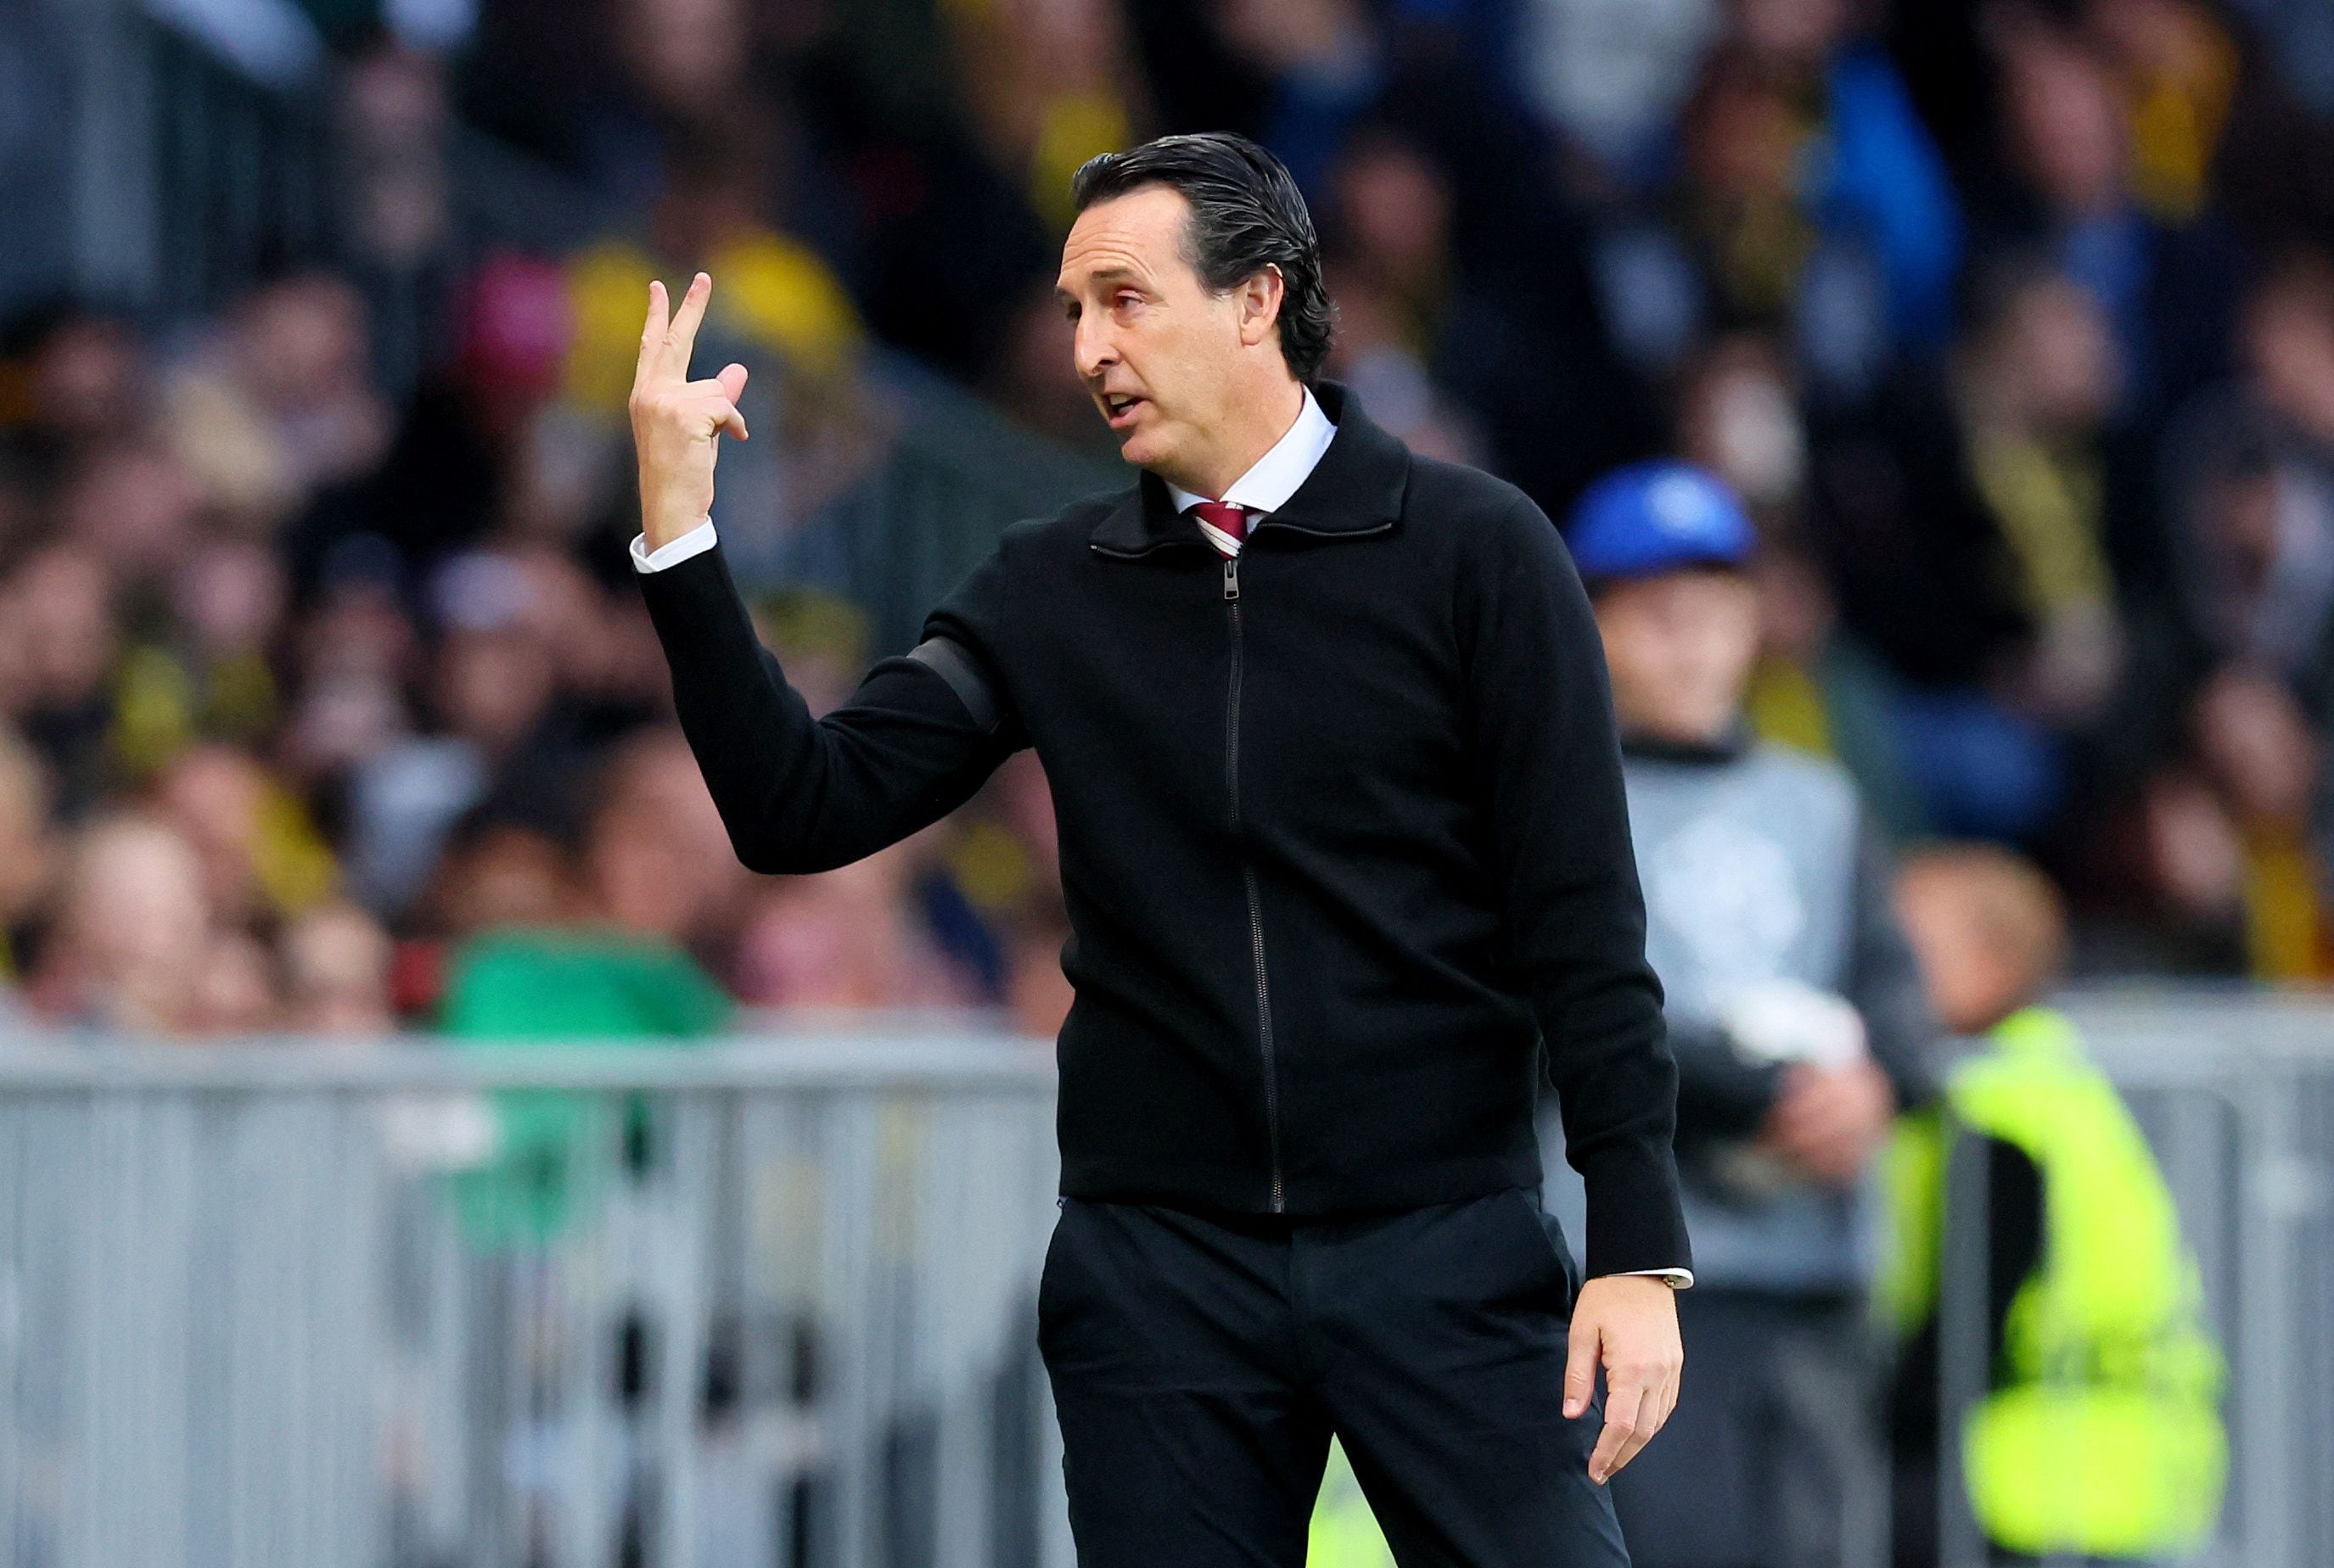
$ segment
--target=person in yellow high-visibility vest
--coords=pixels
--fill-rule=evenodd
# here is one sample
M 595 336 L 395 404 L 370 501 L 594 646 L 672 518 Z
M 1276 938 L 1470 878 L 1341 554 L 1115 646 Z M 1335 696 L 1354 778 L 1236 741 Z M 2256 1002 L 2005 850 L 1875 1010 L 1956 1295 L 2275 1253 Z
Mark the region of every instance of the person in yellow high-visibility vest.
M 1306 1568 L 1397 1568 L 1396 1560 L 1341 1446 L 1333 1440 L 1323 1480 L 1309 1526 Z
M 1937 1327 L 1942 1240 L 1960 1195 L 1945 1182 L 1953 1146 L 1963 1136 L 1984 1139 L 1992 1381 L 1960 1425 L 1959 1451 L 1970 1507 L 1998 1557 L 2133 1561 L 2191 1550 L 2211 1532 L 2223 1496 L 2227 1449 L 2218 1406 L 2223 1363 L 2202 1317 L 2197 1267 L 2182 1240 L 2175 1204 L 2139 1129 L 2110 1082 L 2087 1059 L 2071 1022 L 2033 1001 L 2056 973 L 2065 938 L 2055 891 L 2033 867 L 1998 848 L 1965 847 L 1931 851 L 1908 861 L 1899 880 L 1899 911 L 1947 1027 L 1983 1044 L 1948 1073 L 1941 1108 L 1905 1121 L 1887 1161 L 1896 1233 L 1878 1298 L 1908 1337 L 1894 1407 L 1897 1471 L 1895 1561 L 1905 1565 L 1936 1561 L 1940 1401 Z

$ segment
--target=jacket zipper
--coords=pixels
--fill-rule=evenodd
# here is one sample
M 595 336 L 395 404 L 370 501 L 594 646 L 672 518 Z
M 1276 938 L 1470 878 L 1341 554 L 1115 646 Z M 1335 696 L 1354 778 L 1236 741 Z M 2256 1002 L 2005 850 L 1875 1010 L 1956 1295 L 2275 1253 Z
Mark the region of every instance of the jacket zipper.
M 1249 919 L 1270 1165 L 1269 1207 L 1275 1214 L 1286 1210 L 1278 1111 L 1277 1073 L 1259 890 L 1254 868 L 1243 853 L 1241 868 Z M 1237 554 L 1224 559 L 1223 596 L 1228 605 L 1231 642 L 1226 722 L 1226 772 L 1232 822 L 1236 835 L 1243 832 L 1238 761 L 1244 648 L 1242 613 Z

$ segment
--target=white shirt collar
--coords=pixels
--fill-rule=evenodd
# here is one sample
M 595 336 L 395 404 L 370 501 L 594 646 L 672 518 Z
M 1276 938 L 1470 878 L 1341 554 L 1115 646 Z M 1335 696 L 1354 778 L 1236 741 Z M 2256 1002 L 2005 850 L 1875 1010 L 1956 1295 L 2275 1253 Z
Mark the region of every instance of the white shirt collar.
M 1337 428 L 1327 418 L 1309 388 L 1304 388 L 1301 409 L 1289 429 L 1250 468 L 1227 488 L 1220 500 L 1256 514 L 1272 513 L 1283 507 L 1309 476 L 1332 442 Z M 1170 484 L 1168 487 L 1174 507 L 1179 513 L 1210 498 Z

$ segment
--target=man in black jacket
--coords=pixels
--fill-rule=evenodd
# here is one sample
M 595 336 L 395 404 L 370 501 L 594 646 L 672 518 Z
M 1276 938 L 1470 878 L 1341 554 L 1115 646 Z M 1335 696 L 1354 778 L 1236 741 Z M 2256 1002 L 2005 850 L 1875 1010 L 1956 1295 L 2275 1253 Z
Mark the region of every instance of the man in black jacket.
M 850 703 L 815 722 L 751 632 L 709 522 L 717 439 L 744 434 L 741 367 L 691 383 L 687 357 L 710 285 L 700 274 L 671 320 L 655 284 L 632 406 L 645 522 L 634 549 L 686 731 L 742 861 L 760 871 L 814 871 L 861 858 L 950 812 L 1018 746 L 1037 747 L 1055 794 L 1076 1002 L 1059 1038 L 1063 1208 L 1039 1292 L 1040 1338 L 1063 1428 L 1071 1515 L 1082 1561 L 1094 1565 L 1302 1563 L 1307 1515 L 1334 1431 L 1404 1564 L 1625 1563 L 1604 1481 L 1635 1454 L 1674 1405 L 1680 1362 L 1673 1290 L 1690 1266 L 1671 1150 L 1675 1082 L 1650 968 L 1597 631 L 1558 533 L 1517 489 L 1474 471 L 1413 457 L 1318 373 L 1332 324 L 1311 221 L 1286 170 L 1252 143 L 1212 134 L 1166 139 L 1082 168 L 1059 284 L 1078 369 L 1140 483 L 1008 530 L 994 555 L 932 615 L 918 649 L 876 666 Z M 1540 1207 L 1532 1111 L 1544 1060 L 1588 1195 L 1586 1284 Z

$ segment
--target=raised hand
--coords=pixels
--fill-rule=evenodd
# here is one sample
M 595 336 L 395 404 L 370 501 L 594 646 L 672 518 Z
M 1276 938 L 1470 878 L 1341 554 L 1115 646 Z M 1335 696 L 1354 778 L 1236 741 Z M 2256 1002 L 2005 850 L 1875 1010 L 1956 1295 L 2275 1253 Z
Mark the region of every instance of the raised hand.
M 635 445 L 645 542 L 651 551 L 687 533 L 707 519 L 712 501 L 719 438 L 725 431 L 742 442 L 749 437 L 738 403 L 748 377 L 745 366 L 732 362 L 711 380 L 689 380 L 689 361 L 712 286 L 709 274 L 697 273 L 677 312 L 669 312 L 668 293 L 661 282 L 651 282 L 648 311 L 629 406 Z

